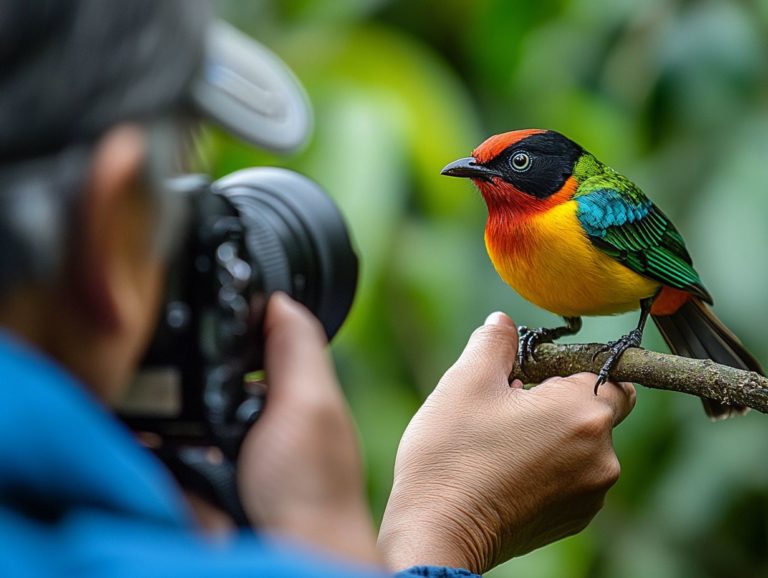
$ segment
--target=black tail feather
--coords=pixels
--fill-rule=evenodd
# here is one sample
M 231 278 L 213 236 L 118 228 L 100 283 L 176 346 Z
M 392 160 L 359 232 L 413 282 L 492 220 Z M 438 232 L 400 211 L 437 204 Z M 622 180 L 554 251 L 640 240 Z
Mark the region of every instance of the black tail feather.
M 697 298 L 692 298 L 675 313 L 667 316 L 652 316 L 661 334 L 673 353 L 686 357 L 700 359 L 709 359 L 724 365 L 765 374 L 760 362 L 746 350 L 738 338 L 719 320 L 707 305 Z M 721 419 L 744 414 L 748 408 L 741 406 L 729 406 L 712 400 L 701 398 L 707 415 L 713 419 Z

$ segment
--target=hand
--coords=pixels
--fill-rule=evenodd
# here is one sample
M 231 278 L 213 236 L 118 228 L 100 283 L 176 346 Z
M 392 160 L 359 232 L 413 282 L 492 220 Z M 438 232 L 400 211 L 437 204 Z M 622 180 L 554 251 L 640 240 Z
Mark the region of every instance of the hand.
M 408 426 L 400 444 L 396 460 L 394 484 L 381 527 L 379 545 L 389 567 L 395 570 L 421 564 L 463 567 L 479 574 L 506 560 L 582 530 L 602 506 L 605 493 L 618 479 L 620 467 L 612 446 L 611 429 L 627 415 L 636 402 L 633 385 L 607 383 L 594 395 L 595 374 L 584 374 L 551 379 L 528 391 L 520 383 L 508 384 L 517 351 L 517 332 L 511 318 L 496 312 L 474 333 L 458 361 L 450 368 Z
M 306 309 L 283 294 L 276 294 L 270 300 L 265 321 L 265 365 L 269 390 L 265 410 L 245 439 L 238 464 L 239 488 L 244 507 L 251 520 L 263 530 L 301 540 L 345 557 L 365 562 L 379 562 L 372 522 L 364 493 L 364 485 L 355 429 L 326 350 L 326 340 L 320 324 Z

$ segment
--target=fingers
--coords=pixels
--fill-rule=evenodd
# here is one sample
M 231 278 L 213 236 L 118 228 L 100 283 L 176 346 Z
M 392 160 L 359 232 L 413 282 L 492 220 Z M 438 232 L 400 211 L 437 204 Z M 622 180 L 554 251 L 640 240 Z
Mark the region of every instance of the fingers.
M 505 383 L 514 366 L 518 344 L 517 330 L 515 324 L 508 316 L 501 312 L 494 312 L 488 316 L 483 325 L 474 331 L 458 360 L 446 373 L 445 378 L 452 382 L 458 381 L 463 383 L 486 384 L 501 380 Z
M 618 425 L 627 417 L 634 407 L 636 403 L 636 391 L 634 385 L 628 382 L 608 382 L 602 386 L 598 392 L 598 397 L 603 398 L 614 409 L 614 427 Z M 611 386 L 606 388 L 607 384 Z
M 621 383 L 607 382 L 600 387 L 596 396 L 594 392 L 594 386 L 597 379 L 596 375 L 592 373 L 580 373 L 562 378 L 550 378 L 532 390 L 532 393 L 545 394 L 553 388 L 567 388 L 569 392 L 579 397 L 607 405 L 612 414 L 612 422 L 614 427 L 623 421 L 634 407 L 636 400 L 636 392 L 634 387 L 631 383 L 619 382 Z
M 333 400 L 338 394 L 338 386 L 334 369 L 326 351 L 327 341 L 324 333 L 319 323 L 308 310 L 282 293 L 276 293 L 270 299 L 267 309 L 264 331 L 265 337 L 265 367 L 270 389 L 269 394 L 271 402 L 267 404 L 265 412 L 269 411 L 270 406 L 292 404 L 299 400 L 321 399 L 330 395 Z
M 504 313 L 500 311 L 496 311 L 488 315 L 484 322 L 484 326 L 493 325 L 497 325 L 510 327 L 515 330 L 515 335 L 517 335 L 517 330 L 516 326 L 510 317 Z
M 612 409 L 613 415 L 613 423 L 614 427 L 623 421 L 629 414 L 635 405 L 636 399 L 636 394 L 634 386 L 630 383 L 622 382 L 612 382 L 608 381 L 599 388 L 596 397 L 593 390 L 593 396 L 604 402 Z M 595 374 L 584 374 L 586 382 L 591 380 L 593 389 L 596 378 Z

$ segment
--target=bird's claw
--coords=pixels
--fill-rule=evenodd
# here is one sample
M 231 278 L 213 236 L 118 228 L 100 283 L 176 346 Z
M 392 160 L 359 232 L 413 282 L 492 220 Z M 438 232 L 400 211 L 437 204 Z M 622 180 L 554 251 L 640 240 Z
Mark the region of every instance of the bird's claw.
M 537 361 L 535 350 L 537 346 L 542 343 L 551 341 L 546 328 L 541 328 L 531 329 L 525 326 L 520 326 L 518 329 L 519 342 L 518 353 L 518 363 L 521 368 L 524 368 L 524 364 L 530 359 Z
M 607 382 L 608 378 L 608 372 L 604 365 L 598 374 L 598 377 L 595 384 L 594 389 L 594 395 L 597 395 L 600 386 Z
M 523 368 L 526 360 L 527 354 L 527 349 L 526 344 L 530 331 L 527 326 L 522 325 L 518 327 L 518 335 L 519 341 L 517 355 L 517 362 L 521 369 Z
M 591 361 L 593 363 L 596 361 L 597 357 L 610 350 L 612 346 L 615 342 L 611 342 L 608 344 L 603 344 L 592 354 Z
M 608 352 L 609 354 L 598 374 L 594 389 L 594 394 L 597 395 L 599 387 L 608 381 L 610 373 L 618 362 L 620 358 L 627 349 L 634 347 L 639 347 L 642 339 L 642 332 L 636 329 L 618 339 L 603 346 L 591 357 L 593 361 L 602 353 Z

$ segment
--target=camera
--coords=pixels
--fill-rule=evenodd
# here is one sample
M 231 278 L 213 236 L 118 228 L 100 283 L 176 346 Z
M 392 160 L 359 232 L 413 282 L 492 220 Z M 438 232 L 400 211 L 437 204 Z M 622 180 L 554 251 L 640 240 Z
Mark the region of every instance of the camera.
M 118 414 L 161 459 L 186 489 L 224 508 L 240 525 L 248 524 L 239 501 L 235 480 L 235 466 L 242 440 L 269 400 L 263 377 L 263 325 L 269 297 L 282 291 L 306 306 L 320 321 L 330 341 L 348 314 L 357 287 L 358 261 L 340 211 L 319 185 L 304 176 L 285 169 L 262 167 L 241 170 L 212 182 L 208 176 L 189 174 L 167 178 L 185 164 L 176 160 L 181 143 L 187 145 L 190 119 L 210 121 L 253 146 L 279 153 L 294 152 L 308 141 L 312 123 L 311 107 L 302 87 L 290 69 L 272 52 L 225 23 L 216 20 L 208 30 L 202 64 L 191 84 L 184 108 L 177 116 L 154 124 L 150 132 L 147 177 L 158 192 L 165 223 L 184 223 L 182 235 L 171 225 L 159 231 L 158 246 L 165 250 L 174 240 L 163 305 L 154 335 L 127 396 L 119 405 Z
M 155 437 L 154 447 L 183 483 L 196 476 L 220 476 L 196 448 L 219 448 L 227 462 L 233 463 L 245 434 L 259 414 L 266 399 L 259 381 L 251 378 L 263 365 L 263 324 L 268 297 L 279 290 L 305 305 L 320 321 L 330 340 L 346 318 L 355 294 L 359 265 L 340 211 L 319 185 L 299 174 L 285 169 L 263 167 L 241 170 L 212 183 L 203 175 L 183 175 L 168 182 L 169 193 L 178 196 L 187 214 L 184 238 L 174 252 L 164 304 L 156 331 L 128 399 L 121 406 L 121 417 L 137 432 Z

